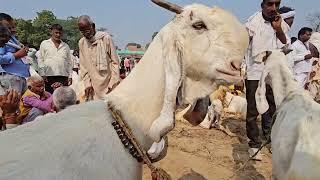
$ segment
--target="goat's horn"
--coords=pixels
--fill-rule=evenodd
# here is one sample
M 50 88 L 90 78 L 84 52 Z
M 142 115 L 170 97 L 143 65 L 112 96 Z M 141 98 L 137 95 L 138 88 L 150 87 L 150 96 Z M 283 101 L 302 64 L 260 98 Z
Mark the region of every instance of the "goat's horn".
M 179 14 L 183 11 L 181 6 L 175 4 L 162 0 L 150 0 L 154 3 L 160 6 L 161 7 L 162 7 L 177 14 Z

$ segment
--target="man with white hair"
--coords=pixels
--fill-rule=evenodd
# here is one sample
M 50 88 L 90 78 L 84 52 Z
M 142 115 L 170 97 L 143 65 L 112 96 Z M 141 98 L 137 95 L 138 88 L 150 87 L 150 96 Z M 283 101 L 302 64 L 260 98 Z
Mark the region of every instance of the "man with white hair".
M 119 71 L 119 62 L 115 47 L 111 37 L 108 33 L 95 30 L 95 25 L 89 16 L 84 15 L 79 17 L 78 22 L 78 27 L 84 37 L 79 41 L 80 68 L 80 75 L 84 82 L 85 86 L 85 94 L 86 98 L 95 99 L 101 99 L 108 93 L 120 82 Z
M 64 109 L 69 106 L 74 105 L 76 104 L 77 100 L 76 94 L 74 90 L 72 88 L 68 87 L 59 87 L 59 88 L 55 90 L 52 96 L 53 98 L 53 103 L 55 111 L 58 112 Z
M 36 119 L 36 117 L 40 116 L 53 111 L 52 108 L 52 101 L 51 94 L 48 92 L 44 90 L 45 83 L 42 77 L 40 76 L 32 76 L 28 78 L 27 83 L 28 90 L 23 94 L 20 100 L 19 107 L 19 111 L 20 111 L 18 116 L 17 119 L 18 124 L 27 123 L 32 121 Z

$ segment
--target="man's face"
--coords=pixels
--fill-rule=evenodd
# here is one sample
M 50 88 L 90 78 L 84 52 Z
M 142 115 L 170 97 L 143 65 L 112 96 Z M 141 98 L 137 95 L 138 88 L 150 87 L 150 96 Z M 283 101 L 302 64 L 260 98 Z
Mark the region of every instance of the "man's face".
M 54 28 L 51 32 L 51 35 L 52 39 L 56 41 L 60 41 L 63 33 L 62 32 L 62 31 L 55 29 Z
M 11 34 L 14 35 L 16 34 L 16 25 L 14 21 L 12 21 L 2 20 L 1 23 L 8 28 Z
M 305 42 L 309 41 L 312 34 L 312 32 L 308 31 L 306 33 L 300 36 L 300 40 L 303 42 Z
M 42 96 L 44 92 L 44 81 L 35 81 L 30 88 L 30 90 L 34 93 L 39 94 L 37 95 Z
M 280 7 L 281 0 L 266 0 L 266 1 L 262 3 L 262 11 L 263 15 L 269 19 L 273 19 L 278 13 L 279 5 Z
M 95 31 L 91 24 L 88 22 L 79 22 L 78 25 L 78 27 L 80 31 L 86 39 L 91 39 L 94 35 Z

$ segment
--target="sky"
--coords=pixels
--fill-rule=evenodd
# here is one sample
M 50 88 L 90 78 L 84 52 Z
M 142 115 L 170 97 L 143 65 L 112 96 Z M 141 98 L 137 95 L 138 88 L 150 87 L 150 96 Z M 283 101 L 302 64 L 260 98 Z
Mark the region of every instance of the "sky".
M 150 0 L 49 0 L 0 0 L 0 12 L 4 12 L 10 14 L 13 18 L 34 19 L 36 16 L 36 12 L 40 12 L 42 10 L 51 10 L 59 19 L 65 19 L 70 16 L 79 16 L 85 14 L 90 15 L 97 25 L 97 27 L 102 27 L 106 28 L 108 32 L 112 34 L 115 42 L 120 48 L 124 48 L 125 45 L 130 42 L 135 42 L 144 45 L 151 41 L 152 33 L 158 31 L 174 17 L 174 14 L 153 4 Z M 211 6 L 216 5 L 232 12 L 241 22 L 245 22 L 247 18 L 260 9 L 260 4 L 261 0 L 171 0 L 169 1 L 183 6 L 194 3 L 199 3 Z M 290 34 L 291 36 L 295 36 L 301 27 L 309 25 L 306 19 L 309 13 L 320 11 L 320 0 L 282 0 L 282 5 L 293 7 L 297 12 L 294 26 Z

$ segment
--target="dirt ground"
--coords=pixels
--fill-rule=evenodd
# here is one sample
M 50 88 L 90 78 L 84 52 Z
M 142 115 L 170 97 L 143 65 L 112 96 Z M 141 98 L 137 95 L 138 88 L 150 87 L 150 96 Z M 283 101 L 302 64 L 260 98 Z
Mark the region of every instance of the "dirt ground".
M 265 147 L 262 152 L 263 156 L 263 161 L 259 162 L 250 161 L 244 169 L 243 166 L 249 157 L 247 152 L 248 148 L 245 130 L 245 121 L 233 118 L 231 116 L 223 118 L 222 125 L 230 129 L 230 131 L 236 135 L 236 137 L 231 137 L 221 131 L 214 129 L 207 130 L 200 127 L 193 127 L 186 122 L 178 121 L 174 130 L 169 135 L 169 148 L 166 157 L 155 165 L 165 169 L 171 176 L 175 180 L 227 180 L 231 179 L 236 180 L 261 180 L 263 179 L 270 180 L 272 172 L 271 155 Z M 151 180 L 148 168 L 144 167 L 143 180 Z

